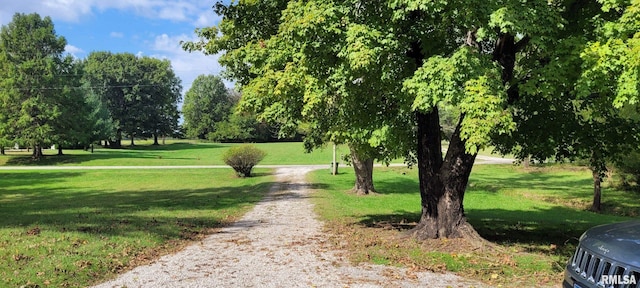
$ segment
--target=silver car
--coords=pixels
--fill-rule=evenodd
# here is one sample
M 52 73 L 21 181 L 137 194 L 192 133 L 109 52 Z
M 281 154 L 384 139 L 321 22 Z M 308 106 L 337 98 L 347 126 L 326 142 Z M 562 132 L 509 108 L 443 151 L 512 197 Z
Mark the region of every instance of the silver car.
M 586 231 L 580 238 L 580 242 L 573 256 L 568 262 L 562 288 L 640 288 L 640 220 L 626 222 L 596 226 Z

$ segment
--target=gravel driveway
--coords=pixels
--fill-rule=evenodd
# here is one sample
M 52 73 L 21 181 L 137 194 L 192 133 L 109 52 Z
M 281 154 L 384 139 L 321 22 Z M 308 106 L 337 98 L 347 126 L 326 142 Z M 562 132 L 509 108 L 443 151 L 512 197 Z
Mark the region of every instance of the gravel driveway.
M 137 267 L 114 280 L 94 287 L 122 287 L 331 287 L 482 287 L 486 285 L 450 274 L 428 273 L 413 273 L 401 268 L 373 265 L 351 265 L 330 248 L 322 231 L 322 223 L 315 218 L 312 205 L 308 198 L 310 192 L 305 183 L 305 175 L 312 167 L 277 168 L 277 181 L 267 197 L 259 203 L 238 222 L 175 254 L 164 256 L 149 265 Z

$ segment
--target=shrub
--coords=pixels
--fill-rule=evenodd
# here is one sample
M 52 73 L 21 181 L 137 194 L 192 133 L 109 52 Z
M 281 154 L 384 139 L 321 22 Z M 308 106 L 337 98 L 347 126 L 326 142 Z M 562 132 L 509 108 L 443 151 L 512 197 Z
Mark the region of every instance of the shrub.
M 243 177 L 250 177 L 252 168 L 257 164 L 265 157 L 266 153 L 252 145 L 244 145 L 232 147 L 226 151 L 223 155 L 223 161 L 228 165 L 232 167 L 236 172 L 238 176 Z

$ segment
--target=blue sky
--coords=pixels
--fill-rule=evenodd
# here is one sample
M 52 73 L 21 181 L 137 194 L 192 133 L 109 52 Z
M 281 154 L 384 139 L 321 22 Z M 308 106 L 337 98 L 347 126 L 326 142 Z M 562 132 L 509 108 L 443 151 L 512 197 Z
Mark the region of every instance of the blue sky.
M 92 51 L 128 52 L 133 54 L 171 60 L 176 75 L 181 78 L 184 92 L 189 89 L 193 80 L 200 74 L 211 74 L 218 75 L 222 69 L 218 63 L 216 55 L 208 56 L 198 52 L 190 53 L 183 51 L 178 43 L 182 40 L 195 40 L 194 28 L 216 25 L 220 19 L 212 10 L 215 0 L 38 0 L 0 0 L 0 26 L 9 23 L 15 13 L 39 13 L 42 17 L 50 16 L 54 22 L 57 34 L 66 38 L 68 44 L 65 51 L 79 58 L 84 58 Z M 228 82 L 226 86 L 233 87 Z

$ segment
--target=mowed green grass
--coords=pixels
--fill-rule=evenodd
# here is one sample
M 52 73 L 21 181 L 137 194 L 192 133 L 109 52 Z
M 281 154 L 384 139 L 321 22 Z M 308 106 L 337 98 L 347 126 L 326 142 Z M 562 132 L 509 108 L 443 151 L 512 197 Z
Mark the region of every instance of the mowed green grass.
M 0 171 L 0 264 L 0 282 L 2 287 L 84 287 L 112 277 L 117 273 L 136 265 L 183 247 L 186 243 L 199 239 L 216 228 L 229 223 L 245 212 L 263 197 L 273 183 L 269 170 L 259 169 L 255 171 L 256 177 L 243 179 L 237 178 L 231 169 L 169 169 L 165 170 L 94 170 Z
M 7 151 L 8 156 L 0 157 L 0 165 L 8 166 L 15 165 L 70 165 L 93 166 L 166 166 L 201 165 L 224 165 L 222 158 L 223 153 L 230 147 L 244 144 L 226 143 L 202 143 L 185 140 L 173 140 L 164 145 L 154 146 L 148 141 L 137 141 L 135 146 L 129 146 L 125 143 L 124 149 L 115 149 L 95 148 L 94 152 L 79 150 L 63 150 L 64 156 L 56 156 L 58 150 L 44 149 L 46 157 L 40 161 L 32 161 L 27 151 L 17 152 Z M 268 153 L 260 164 L 326 164 L 328 168 L 332 160 L 332 146 L 315 150 L 310 153 L 306 153 L 302 142 L 284 142 L 282 143 L 258 143 L 252 144 Z M 338 146 L 337 157 L 343 154 L 347 154 L 349 149 L 345 146 Z
M 338 239 L 334 242 L 350 251 L 352 260 L 413 267 L 436 271 L 445 270 L 456 272 L 466 277 L 479 279 L 493 285 L 516 286 L 520 285 L 529 286 L 549 285 L 554 286 L 561 282 L 564 265 L 574 251 L 580 235 L 587 229 L 596 225 L 627 220 L 638 216 L 640 211 L 639 194 L 605 189 L 603 196 L 605 212 L 600 214 L 587 211 L 592 197 L 592 184 L 589 170 L 570 166 L 554 166 L 526 169 L 509 165 L 475 165 L 465 197 L 465 210 L 469 221 L 483 238 L 499 245 L 496 250 L 451 249 L 459 242 L 438 240 L 421 243 L 398 237 L 415 225 L 420 215 L 420 200 L 417 171 L 404 168 L 380 168 L 375 170 L 374 181 L 378 194 L 366 196 L 358 196 L 348 191 L 353 185 L 353 173 L 349 170 L 342 170 L 342 174 L 333 177 L 324 171 L 317 171 L 311 175 L 312 182 L 318 189 L 314 199 L 318 211 L 322 218 L 328 221 L 328 227 Z M 535 275 L 535 277 L 522 277 L 522 275 Z

